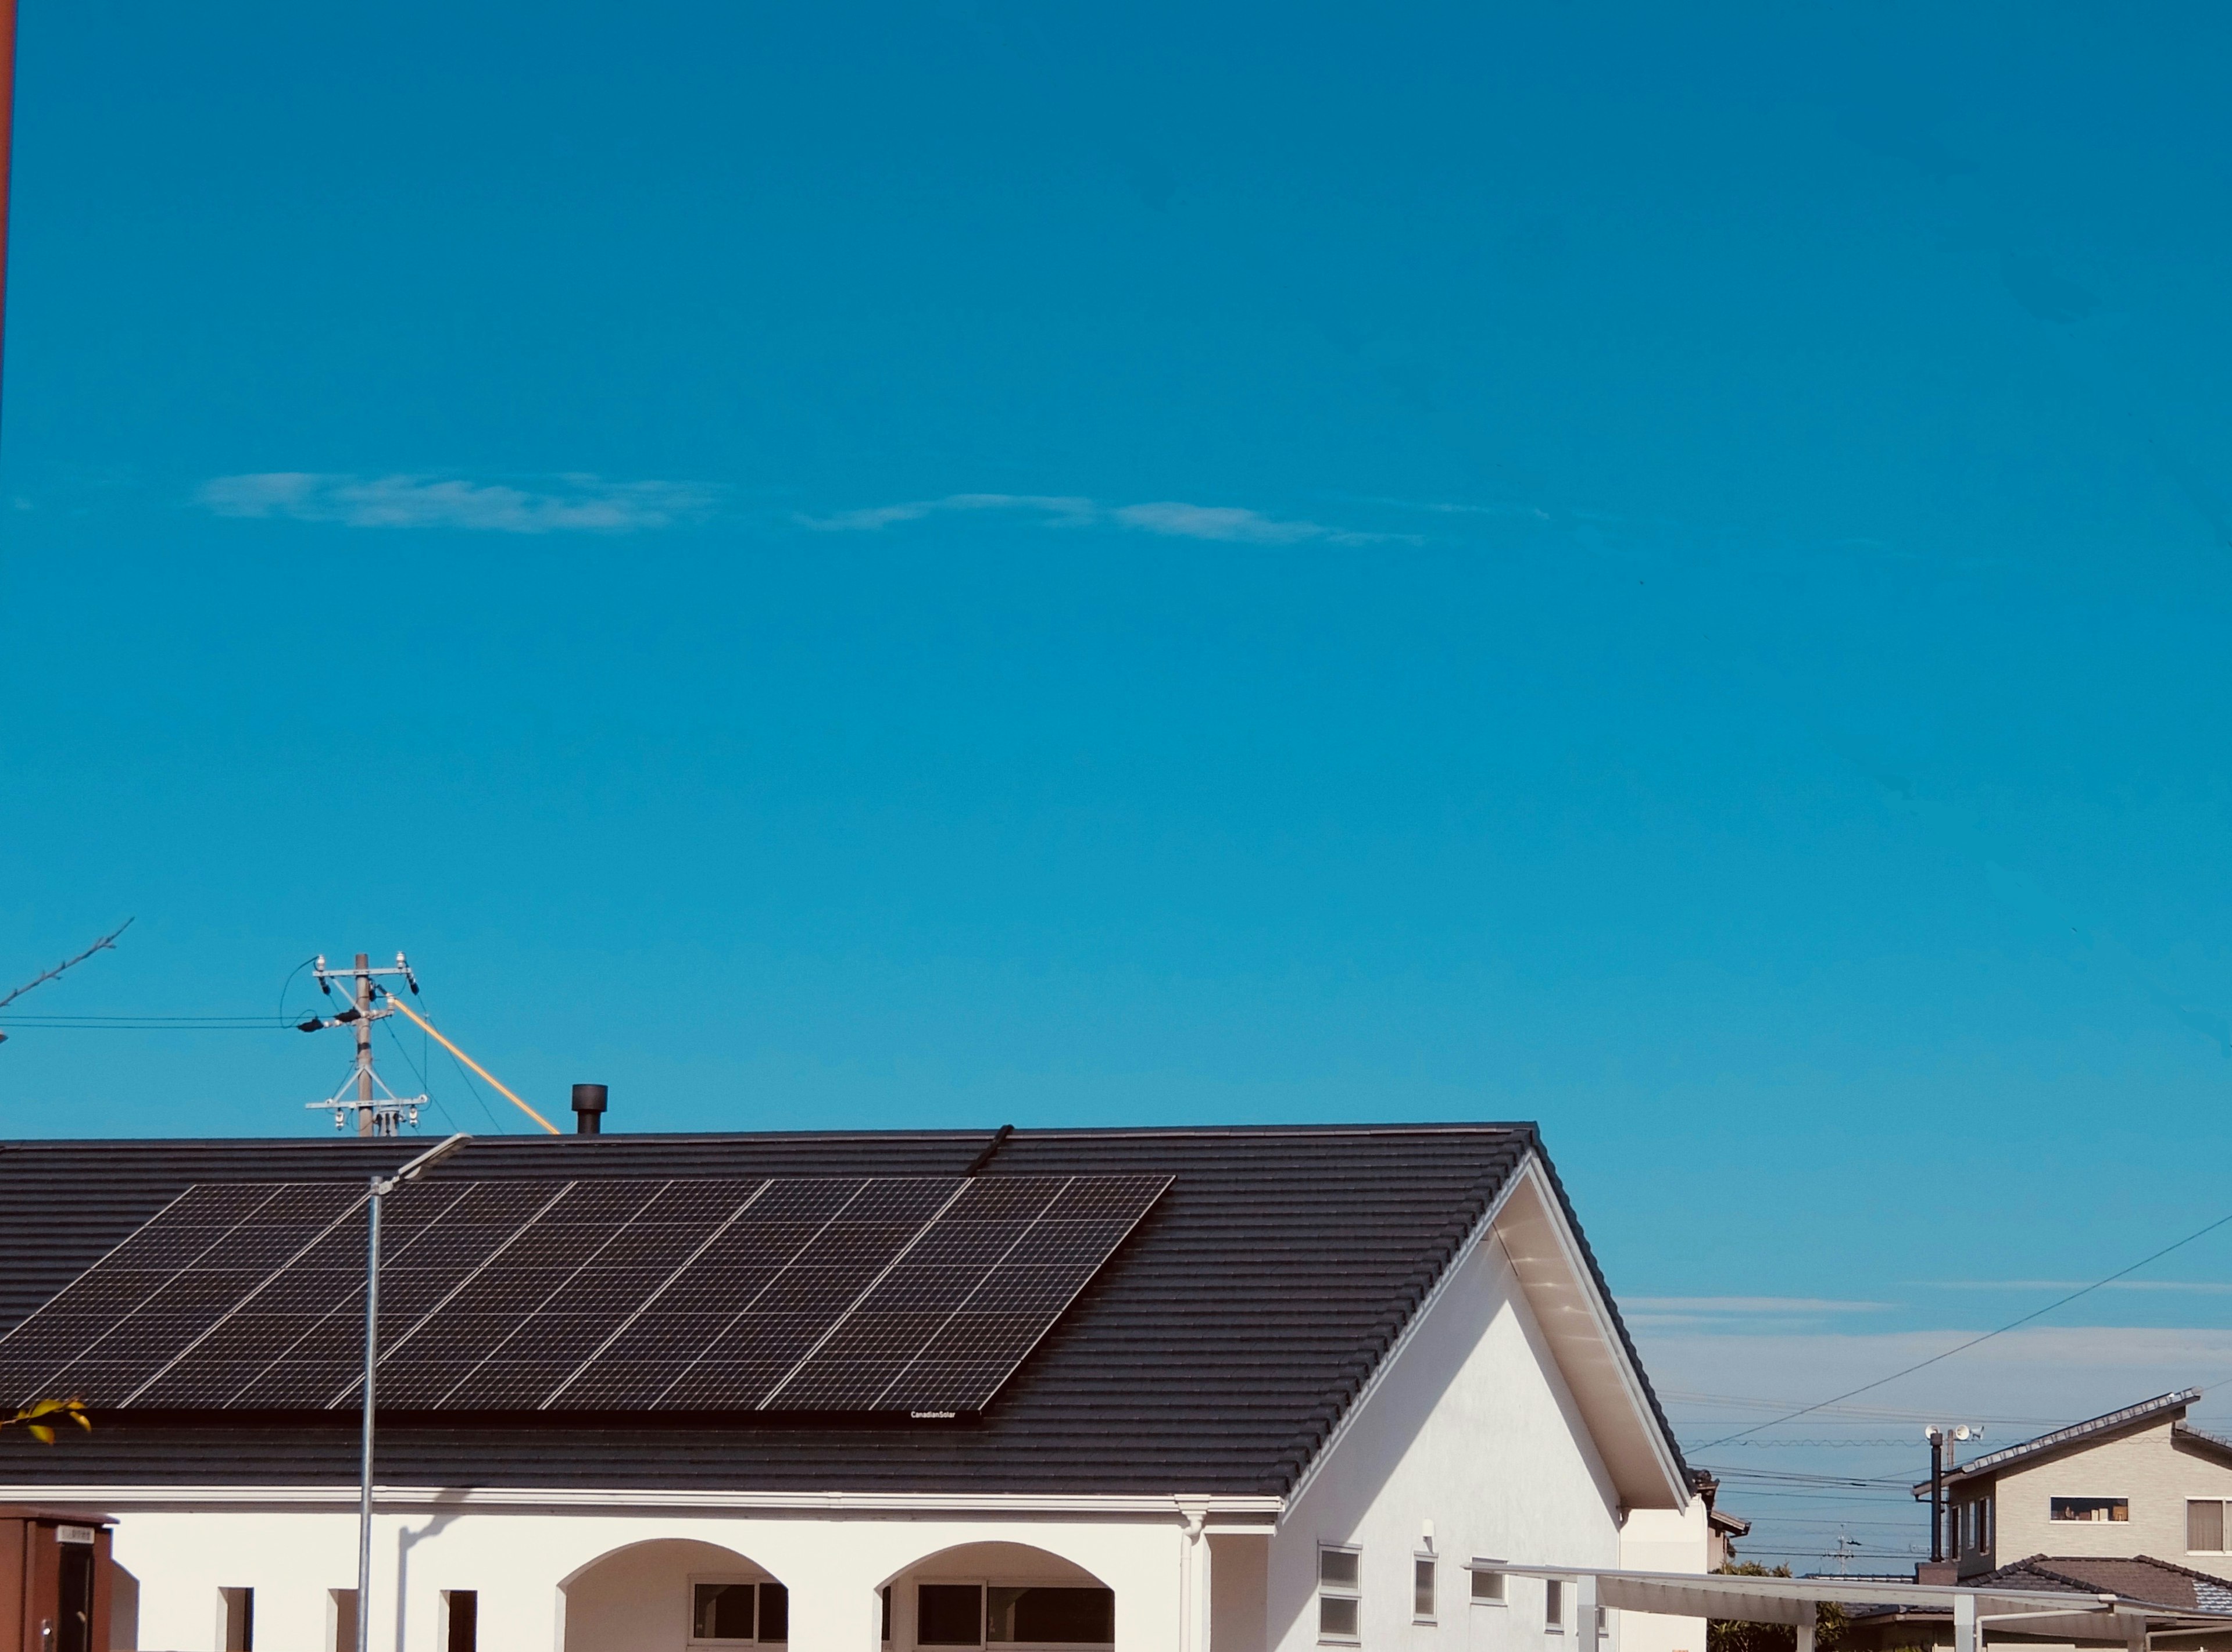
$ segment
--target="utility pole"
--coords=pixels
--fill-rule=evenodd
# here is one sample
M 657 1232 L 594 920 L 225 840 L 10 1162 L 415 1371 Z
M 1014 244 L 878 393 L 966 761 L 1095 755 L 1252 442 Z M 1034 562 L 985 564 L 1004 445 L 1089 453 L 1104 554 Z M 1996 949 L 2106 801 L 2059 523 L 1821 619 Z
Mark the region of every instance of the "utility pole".
M 1946 1473 L 1956 1466 L 1956 1442 L 1983 1438 L 1984 1430 L 1981 1425 L 1932 1425 L 1925 1426 L 1924 1433 L 1930 1444 L 1931 1455 L 1931 1510 L 1930 1561 L 1937 1564 L 1949 1558 L 1944 1551 L 1950 1546 L 1955 1552 L 1953 1558 L 1957 1558 L 1957 1543 L 1947 1543 L 1943 1482 Z
M 395 1013 L 395 1006 L 377 1001 L 387 994 L 375 987 L 375 977 L 400 976 L 415 996 L 419 987 L 403 952 L 397 953 L 394 966 L 371 967 L 367 953 L 358 953 L 349 969 L 329 969 L 323 954 L 315 958 L 315 975 L 321 992 L 330 998 L 335 982 L 343 983 L 350 1001 L 340 1013 L 329 1017 L 313 1016 L 298 1024 L 298 1031 L 314 1032 L 338 1026 L 350 1026 L 354 1033 L 354 1098 L 348 1098 L 349 1080 L 328 1100 L 308 1104 L 308 1108 L 331 1110 L 336 1129 L 345 1130 L 352 1111 L 358 1137 L 395 1136 L 406 1122 L 415 1127 L 427 1096 L 398 1097 L 377 1079 L 372 1046 L 373 1023 Z

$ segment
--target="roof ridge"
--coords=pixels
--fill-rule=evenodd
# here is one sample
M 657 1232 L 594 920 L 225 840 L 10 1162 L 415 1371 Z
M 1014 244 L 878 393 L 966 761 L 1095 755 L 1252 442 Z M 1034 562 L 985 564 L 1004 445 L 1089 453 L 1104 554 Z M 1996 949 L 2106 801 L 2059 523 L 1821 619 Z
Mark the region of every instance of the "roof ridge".
M 2141 1554 L 2131 1558 L 2177 1572 L 2191 1578 L 2232 1589 L 2232 1580 L 2152 1556 Z
M 1523 1120 L 1354 1122 L 1114 1126 L 1015 1126 L 1012 1137 L 1067 1140 L 1169 1138 L 1196 1139 L 1508 1134 L 1539 1137 L 1539 1124 Z M 595 1138 L 601 1148 L 628 1142 L 662 1143 L 762 1140 L 788 1142 L 982 1138 L 989 1132 L 983 1127 L 925 1127 L 921 1128 L 795 1130 L 702 1130 L 613 1132 Z M 165 1143 L 178 1147 L 236 1147 L 250 1144 L 357 1147 L 357 1138 L 307 1136 L 172 1137 L 150 1136 L 27 1137 L 0 1141 L 0 1150 L 112 1146 L 120 1143 Z M 475 1137 L 476 1143 L 578 1143 L 584 1138 L 562 1134 L 555 1137 L 509 1133 Z
M 2121 1428 L 2167 1410 L 2181 1409 L 2198 1401 L 2203 1391 L 2197 1387 L 2173 1390 L 2094 1417 L 2078 1422 L 1984 1454 L 1954 1467 L 1948 1479 L 1967 1477 L 2070 1441 Z M 1917 1495 L 1928 1482 L 1916 1483 Z

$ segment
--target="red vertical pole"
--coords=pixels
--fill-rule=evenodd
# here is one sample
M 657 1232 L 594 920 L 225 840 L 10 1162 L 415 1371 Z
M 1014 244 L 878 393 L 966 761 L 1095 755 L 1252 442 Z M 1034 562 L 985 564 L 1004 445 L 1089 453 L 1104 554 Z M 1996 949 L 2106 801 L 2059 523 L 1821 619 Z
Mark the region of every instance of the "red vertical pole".
M 12 127 L 16 22 L 16 0 L 0 0 L 0 362 L 4 362 L 8 227 L 12 152 Z

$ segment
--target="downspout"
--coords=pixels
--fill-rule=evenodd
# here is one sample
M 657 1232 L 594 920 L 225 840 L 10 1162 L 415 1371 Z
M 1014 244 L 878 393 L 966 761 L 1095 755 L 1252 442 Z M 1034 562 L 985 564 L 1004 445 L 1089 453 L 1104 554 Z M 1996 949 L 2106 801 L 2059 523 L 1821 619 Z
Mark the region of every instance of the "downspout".
M 1204 1530 L 1208 1509 L 1204 1504 L 1178 1501 L 1184 1543 L 1179 1552 L 1180 1652 L 1207 1652 L 1210 1639 L 1206 1620 L 1208 1603 L 1207 1553 L 1204 1545 Z

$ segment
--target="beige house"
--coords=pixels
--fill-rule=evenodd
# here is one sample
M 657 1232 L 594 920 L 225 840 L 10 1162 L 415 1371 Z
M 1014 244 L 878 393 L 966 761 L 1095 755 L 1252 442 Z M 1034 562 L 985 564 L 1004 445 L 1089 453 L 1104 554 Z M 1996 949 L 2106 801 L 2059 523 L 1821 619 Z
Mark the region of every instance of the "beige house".
M 2029 1557 L 2113 1558 L 2149 1556 L 2214 1573 L 2222 1571 L 2232 1546 L 2232 1443 L 2190 1427 L 2183 1418 L 2202 1391 L 2190 1389 L 2154 1398 L 1978 1457 L 1945 1476 L 1949 1553 L 1963 1582 Z M 1917 1499 L 1930 1495 L 1928 1481 L 1914 1487 Z

